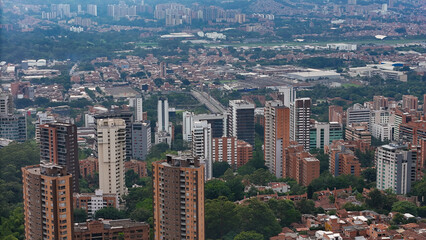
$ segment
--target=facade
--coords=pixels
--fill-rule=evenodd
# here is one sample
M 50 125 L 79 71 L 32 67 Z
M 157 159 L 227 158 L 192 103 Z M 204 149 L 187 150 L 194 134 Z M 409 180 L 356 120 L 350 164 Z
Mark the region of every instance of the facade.
M 49 115 L 46 113 L 37 113 L 37 120 L 35 124 L 35 136 L 36 142 L 40 143 L 40 125 L 42 125 L 50 123 L 55 122 L 55 118 L 53 115 Z
M 0 93 L 0 115 L 10 115 L 14 113 L 13 102 L 13 98 L 11 94 L 5 93 Z
M 227 162 L 234 170 L 244 165 L 252 158 L 253 154 L 253 147 L 245 141 L 238 140 L 234 137 L 223 137 L 219 138 L 212 138 L 212 156 L 213 162 Z
M 206 122 L 208 121 L 203 121 L 199 122 L 194 122 L 192 133 L 192 155 L 199 158 L 200 160 L 205 162 L 205 171 L 206 171 L 205 175 L 207 180 L 212 178 L 213 174 L 212 147 L 212 142 L 211 125 Z
M 329 145 L 330 141 L 330 124 L 325 122 L 319 122 L 315 121 L 311 123 L 310 134 L 310 149 L 316 149 L 316 148 L 320 149 L 324 149 L 324 145 L 325 146 Z
M 147 165 L 146 161 L 130 160 L 131 161 L 126 161 L 124 164 L 125 171 L 132 170 L 141 178 L 143 177 L 147 177 L 148 175 L 147 168 L 146 164 Z
M 197 158 L 182 156 L 176 156 L 168 155 L 166 160 L 159 161 L 153 163 L 153 188 L 154 228 L 154 239 L 197 239 L 204 240 L 205 236 L 204 225 L 204 167 Z
M 150 150 L 152 145 L 151 142 L 151 128 L 150 121 L 143 121 L 139 122 L 136 122 L 132 123 L 132 158 L 135 159 L 141 160 L 145 160 Z
M 373 99 L 373 110 L 377 110 L 388 109 L 389 105 L 389 101 L 387 97 L 381 96 L 374 96 Z
M 345 112 L 343 111 L 343 107 L 335 105 L 331 105 L 330 107 L 329 105 L 329 122 L 336 122 L 340 124 L 340 125 L 344 125 L 346 122 Z
M 8 139 L 11 140 L 19 142 L 25 142 L 27 139 L 27 133 L 26 116 L 24 115 L 0 115 L 0 138 Z
M 330 173 L 334 176 L 345 175 L 351 175 L 360 176 L 361 172 L 361 165 L 358 160 L 355 156 L 353 151 L 346 147 L 345 143 L 340 141 L 336 141 L 331 144 L 327 150 L 327 153 L 330 155 L 329 166 Z
M 399 129 L 399 140 L 405 143 L 419 144 L 417 143 L 419 143 L 421 139 L 426 139 L 426 121 L 422 121 L 418 120 L 420 121 L 414 121 L 400 124 Z
M 417 111 L 418 107 L 418 98 L 412 95 L 403 95 L 402 105 L 402 109 L 410 111 L 410 110 L 414 110 Z
M 117 194 L 120 198 L 128 192 L 125 186 L 125 175 L 124 162 L 126 155 L 126 125 L 124 119 L 102 119 L 97 121 L 97 143 L 99 167 L 99 185 L 101 190 L 105 193 L 110 193 Z
M 87 4 L 87 14 L 94 16 L 97 16 L 97 5 L 93 4 Z
M 186 141 L 191 142 L 192 140 L 192 131 L 193 119 L 194 113 L 186 111 L 184 112 L 183 113 L 182 130 L 183 140 Z
M 166 99 L 160 99 L 158 100 L 157 111 L 158 118 L 157 125 L 157 132 L 166 132 L 170 134 L 169 127 L 169 109 L 168 100 Z
M 305 186 L 309 185 L 312 180 L 318 178 L 320 174 L 320 165 L 319 160 L 315 158 L 308 152 L 304 151 L 304 146 L 295 142 L 290 142 L 289 146 L 283 150 L 284 154 L 284 159 L 282 172 L 283 174 L 283 178 L 292 178 L 296 180 L 300 184 Z
M 341 124 L 336 122 L 330 122 L 329 125 L 329 143 L 331 143 L 336 140 L 339 140 L 343 139 L 343 128 Z
M 394 193 L 399 194 L 406 194 L 410 192 L 412 175 L 415 174 L 415 160 L 412 156 L 412 152 L 407 150 L 405 145 L 388 144 L 377 148 L 376 153 L 376 164 L 377 176 L 376 187 L 380 190 L 384 190 L 391 189 Z
M 25 231 L 25 239 L 72 239 L 73 235 L 73 229 L 72 176 L 68 173 L 64 167 L 51 163 L 42 164 L 34 166 L 29 166 L 22 168 L 23 186 L 23 195 Z
M 125 139 L 126 149 L 125 147 L 126 154 L 125 156 L 128 161 L 132 158 L 132 128 L 133 118 L 133 114 L 132 112 L 124 111 L 112 111 L 114 112 L 110 112 L 101 114 L 94 116 L 95 120 L 95 131 L 97 131 L 97 126 L 98 126 L 97 122 L 102 119 L 123 119 L 125 122 Z M 97 154 L 98 150 L 94 152 Z
M 133 107 L 133 111 L 134 121 L 139 122 L 144 120 L 143 115 L 143 101 L 142 97 L 136 97 L 130 99 L 130 106 Z
M 80 170 L 78 156 L 77 129 L 76 125 L 72 124 L 55 122 L 39 126 L 40 130 L 40 162 L 51 162 L 64 167 L 72 176 L 73 192 L 79 192 L 79 182 Z
M 255 134 L 254 129 L 255 129 L 254 118 L 254 104 L 248 102 L 243 100 L 231 100 L 229 103 L 227 124 L 228 126 L 228 137 L 235 137 L 238 139 L 243 140 L 249 143 L 249 144 L 254 145 L 254 138 Z
M 318 159 L 314 157 L 306 157 L 301 160 L 301 163 L 299 163 L 299 167 L 301 167 L 298 172 L 299 173 L 298 182 L 300 184 L 304 186 L 308 186 L 312 181 L 320 176 L 320 163 Z
M 284 106 L 284 103 L 281 101 L 268 101 L 264 109 L 264 115 L 265 119 L 264 124 L 264 154 L 265 164 L 268 168 L 271 173 L 278 177 L 283 177 L 282 169 L 282 165 L 284 160 L 283 151 L 289 145 L 290 139 L 290 109 Z
M 311 103 L 311 98 L 301 98 L 295 100 L 295 102 L 290 104 L 290 140 L 295 141 L 304 146 L 304 150 L 308 151 L 310 146 L 310 125 Z
M 74 227 L 74 240 L 82 240 L 105 239 L 120 239 L 122 236 L 122 239 L 149 240 L 149 224 L 142 222 L 138 222 L 128 219 L 119 219 L 117 220 L 92 220 L 87 222 L 81 223 L 77 223 Z
M 382 141 L 393 141 L 394 131 L 394 125 L 392 124 L 372 124 L 371 127 L 371 136 Z
M 345 130 L 345 139 L 349 141 L 356 141 L 360 140 L 371 145 L 371 134 L 368 130 L 368 126 L 367 123 L 357 123 L 359 124 L 354 123 L 347 126 Z
M 296 90 L 291 86 L 282 86 L 278 88 L 280 95 L 281 99 L 280 99 L 283 103 L 285 107 L 290 107 L 290 104 L 294 102 L 296 98 Z
M 98 189 L 93 193 L 73 193 L 73 205 L 74 209 L 80 208 L 85 210 L 89 217 L 93 217 L 95 214 L 95 212 L 103 208 L 110 207 L 119 209 L 119 200 L 116 194 L 103 193 L 103 190 Z
M 370 109 L 368 108 L 363 107 L 361 104 L 353 104 L 355 105 L 347 109 L 347 125 L 349 125 L 353 123 L 360 123 L 364 122 L 368 123 L 370 119 Z
M 212 131 L 212 137 L 215 138 L 219 138 L 225 136 L 227 136 L 227 115 L 225 114 L 197 114 L 199 115 L 194 115 L 193 120 L 194 121 L 206 121 L 211 125 Z
M 370 113 L 369 127 L 369 131 L 372 131 L 372 125 L 375 124 L 388 124 L 393 125 L 395 122 L 395 116 L 391 111 L 387 110 L 372 110 Z
M 96 172 L 100 172 L 99 171 L 98 159 L 97 159 L 93 157 L 89 157 L 85 159 L 79 161 L 80 173 L 80 174 L 83 178 L 87 178 L 89 176 L 94 177 Z

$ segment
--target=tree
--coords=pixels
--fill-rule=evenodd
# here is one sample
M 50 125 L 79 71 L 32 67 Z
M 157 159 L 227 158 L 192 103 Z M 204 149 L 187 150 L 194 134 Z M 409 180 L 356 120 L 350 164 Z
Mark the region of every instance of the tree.
M 224 196 L 228 198 L 231 194 L 231 191 L 225 182 L 220 180 L 214 179 L 205 183 L 205 198 L 208 199 L 215 199 L 219 197 L 220 196 Z
M 214 162 L 213 165 L 213 177 L 217 178 L 222 176 L 226 171 L 226 170 L 230 169 L 230 164 L 229 166 L 228 162 Z
M 393 204 L 397 201 L 395 195 L 390 193 L 384 194 L 380 191 L 377 189 L 375 189 L 369 193 L 367 198 L 366 199 L 366 203 L 369 207 L 374 209 L 379 212 L 389 212 L 392 208 Z
M 248 180 L 252 183 L 256 185 L 265 185 L 270 182 L 275 180 L 276 179 L 274 175 L 272 175 L 267 169 L 263 169 L 263 168 L 255 171 L 251 174 L 248 176 Z
M 270 208 L 274 213 L 277 219 L 279 219 L 281 227 L 287 227 L 291 224 L 296 222 L 300 222 L 301 216 L 300 212 L 295 208 L 294 203 L 293 201 L 289 200 L 279 200 L 271 199 L 268 201 L 268 205 Z
M 233 202 L 229 201 L 224 197 L 220 197 L 213 200 L 207 200 L 205 204 L 205 218 L 206 234 L 206 238 L 213 239 L 217 239 L 221 238 L 229 232 L 239 228 L 239 224 L 241 219 L 236 210 L 236 206 Z
M 142 222 L 146 222 L 153 215 L 151 210 L 147 210 L 146 208 L 137 208 L 130 213 L 130 218 L 136 221 Z
M 376 176 L 377 174 L 376 169 L 372 168 L 368 168 L 362 172 L 362 175 L 364 178 L 368 183 L 375 182 L 376 180 Z
M 398 212 L 403 214 L 405 213 L 409 213 L 415 216 L 419 215 L 418 214 L 417 211 L 417 207 L 414 203 L 406 201 L 397 201 L 399 202 L 395 202 L 392 206 L 392 212 Z
M 126 218 L 126 214 L 123 212 L 115 208 L 111 207 L 106 207 L 108 208 L 99 209 L 101 210 L 96 211 L 95 215 L 95 219 L 103 218 L 104 219 L 113 219 L 111 220 Z
M 85 210 L 81 208 L 74 209 L 74 213 L 73 211 L 74 217 L 74 221 L 78 223 L 83 222 L 85 222 L 87 218 L 87 214 L 86 210 Z
M 258 199 L 247 200 L 248 205 L 242 205 L 238 206 L 237 211 L 241 219 L 241 223 L 240 228 L 243 231 L 254 231 L 261 234 L 268 239 L 273 236 L 277 235 L 281 230 L 281 228 L 274 214 L 267 204 L 259 201 Z
M 296 206 L 299 211 L 303 214 L 313 214 L 315 210 L 315 205 L 314 201 L 305 199 L 303 199 L 301 200 L 296 202 Z
M 257 233 L 254 231 L 249 231 L 247 232 L 242 232 L 235 236 L 234 240 L 264 240 L 264 236 L 261 234 Z
M 125 184 L 127 188 L 129 188 L 139 180 L 139 175 L 136 173 L 135 173 L 133 169 L 131 169 L 125 172 Z

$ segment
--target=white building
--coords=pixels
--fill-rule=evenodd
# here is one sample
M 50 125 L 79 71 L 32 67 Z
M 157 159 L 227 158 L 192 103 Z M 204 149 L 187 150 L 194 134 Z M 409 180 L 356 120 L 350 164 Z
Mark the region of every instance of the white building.
M 279 92 L 282 97 L 282 99 L 281 99 L 286 107 L 290 107 L 290 103 L 292 103 L 295 101 L 296 97 L 296 90 L 291 86 L 282 86 L 278 87 Z
M 192 132 L 193 118 L 194 114 L 195 113 L 186 111 L 184 112 L 183 113 L 183 119 L 182 128 L 183 140 L 186 141 L 191 142 L 192 140 Z
M 89 217 L 93 217 L 98 210 L 108 207 L 113 207 L 117 209 L 119 208 L 119 200 L 117 196 L 117 194 L 111 194 L 103 193 L 102 189 L 97 189 L 96 188 L 95 193 L 74 193 L 73 195 L 74 201 L 78 204 L 76 208 L 81 208 L 86 209 Z M 113 198 L 115 198 L 115 202 L 114 200 L 115 205 L 107 202 Z M 78 205 L 82 202 L 78 199 L 84 199 L 84 206 L 82 205 Z
M 199 122 L 194 122 L 192 133 L 192 153 L 194 157 L 198 157 L 205 162 L 205 174 L 206 180 L 211 179 L 213 175 L 212 170 L 212 142 L 211 125 L 205 121 Z
M 87 14 L 94 16 L 97 16 L 97 5 L 93 4 L 88 4 L 87 7 Z
M 386 140 L 393 141 L 394 125 L 389 123 L 377 124 L 373 123 L 375 124 L 371 124 L 371 132 L 370 130 L 372 137 L 373 137 L 382 141 L 388 141 Z
M 134 121 L 138 122 L 143 121 L 143 101 L 142 97 L 134 97 L 136 98 L 131 98 L 129 102 L 130 107 L 133 107 L 134 111 Z
M 157 122 L 157 132 L 166 132 L 170 134 L 171 134 L 171 130 L 169 127 L 169 109 L 168 100 L 166 99 L 160 99 L 159 101 L 158 99 L 157 112 L 158 119 Z
M 334 44 L 327 44 L 327 48 L 335 50 L 346 51 L 356 51 L 357 49 L 357 45 L 355 44 L 336 43 L 332 43 Z
M 394 193 L 399 194 L 406 194 L 410 192 L 412 175 L 415 174 L 416 159 L 412 157 L 412 152 L 405 149 L 407 147 L 404 145 L 389 144 L 377 148 L 376 153 L 376 166 L 377 176 L 376 187 L 380 190 L 384 190 L 391 189 Z
M 99 119 L 97 123 L 97 144 L 99 167 L 99 185 L 101 190 L 105 193 L 116 193 L 120 198 L 127 193 L 127 189 L 125 186 L 125 176 L 124 161 L 126 157 L 126 125 L 124 119 Z
M 295 141 L 304 146 L 304 150 L 309 151 L 310 145 L 310 125 L 311 103 L 311 98 L 301 98 L 295 100 L 295 102 L 290 104 L 290 140 Z
M 363 107 L 362 105 L 357 103 L 358 104 L 355 104 L 351 107 L 347 109 L 347 125 L 349 125 L 353 123 L 359 123 L 364 122 L 369 123 L 370 119 L 370 109 L 368 108 Z

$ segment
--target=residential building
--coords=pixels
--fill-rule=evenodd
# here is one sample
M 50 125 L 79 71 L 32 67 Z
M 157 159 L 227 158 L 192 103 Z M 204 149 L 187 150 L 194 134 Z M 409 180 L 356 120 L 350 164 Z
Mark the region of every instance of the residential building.
M 297 165 L 300 167 L 298 173 L 299 173 L 299 177 L 297 179 L 299 184 L 303 185 L 304 186 L 308 186 L 312 181 L 320 176 L 320 163 L 318 159 L 314 157 L 307 157 L 302 159 L 300 160 L 302 160 L 301 164 Z
M 281 99 L 280 99 L 283 103 L 285 107 L 290 107 L 290 104 L 294 102 L 296 98 L 296 90 L 291 86 L 280 86 L 278 89 L 280 94 L 281 95 L 279 95 Z
M 281 101 L 268 101 L 264 109 L 264 115 L 265 119 L 264 124 L 264 154 L 265 164 L 268 168 L 271 173 L 278 177 L 283 177 L 282 169 L 283 169 L 282 165 L 284 160 L 283 151 L 289 145 L 290 139 L 290 109 L 284 106 L 284 103 Z
M 399 140 L 405 143 L 419 144 L 417 143 L 419 143 L 421 139 L 426 139 L 426 121 L 422 121 L 420 120 L 418 121 L 413 121 L 406 123 L 404 123 L 400 124 L 399 129 Z
M 12 140 L 18 142 L 25 142 L 27 139 L 27 132 L 26 115 L 21 115 L 15 114 L 17 115 L 0 115 L 0 138 L 2 138 Z
M 43 163 L 39 165 L 22 167 L 23 187 L 24 221 L 25 239 L 73 239 L 73 231 L 72 176 L 67 172 L 65 168 L 54 163 Z
M 388 109 L 389 105 L 389 99 L 387 97 L 381 96 L 374 96 L 373 99 L 373 110 L 381 110 Z
M 253 154 L 253 147 L 248 143 L 242 140 L 239 140 L 234 137 L 223 137 L 219 138 L 212 138 L 212 156 L 213 162 L 227 162 L 234 170 L 244 165 L 252 158 Z
M 343 106 L 331 105 L 329 107 L 329 122 L 336 122 L 340 124 L 340 125 L 344 125 L 346 122 L 346 114 L 343 110 Z
M 330 122 L 329 125 L 329 144 L 336 140 L 340 140 L 343 139 L 343 129 L 342 124 L 335 122 Z
M 87 14 L 94 16 L 97 16 L 97 5 L 93 4 L 87 4 Z
M 394 131 L 394 125 L 392 124 L 386 123 L 388 124 L 371 124 L 371 133 L 372 137 L 373 137 L 380 140 L 381 141 L 393 141 Z
M 192 112 L 185 111 L 184 113 L 183 111 L 182 132 L 183 140 L 186 141 L 191 142 L 192 140 L 192 131 L 193 119 L 194 113 Z
M 148 176 L 147 167 L 147 163 L 146 161 L 130 160 L 131 161 L 126 161 L 124 164 L 125 172 L 132 170 L 140 177 L 138 178 L 146 177 Z
M 310 125 L 311 103 L 311 98 L 301 98 L 295 100 L 295 102 L 290 104 L 290 140 L 295 141 L 304 146 L 304 150 L 308 151 L 310 146 Z
M 0 116 L 5 115 L 10 115 L 14 113 L 13 100 L 13 96 L 10 94 L 1 92 L 0 95 Z
M 100 219 L 98 220 L 93 220 L 87 221 L 83 223 L 76 223 L 74 227 L 74 236 L 72 239 L 76 240 L 107 239 L 120 239 L 149 240 L 149 224 L 144 222 L 138 222 L 128 219 L 106 220 Z
M 361 170 L 361 165 L 356 157 L 354 153 L 350 148 L 351 146 L 347 147 L 346 142 L 340 141 L 334 141 L 326 150 L 330 157 L 329 164 L 329 168 L 330 172 L 333 176 L 346 175 L 351 175 L 360 176 Z
M 128 111 L 112 111 L 110 112 L 104 113 L 97 115 L 94 116 L 96 122 L 95 123 L 95 131 L 97 131 L 97 126 L 99 126 L 97 122 L 102 119 L 123 119 L 125 122 L 125 145 L 126 143 L 125 152 L 126 153 L 125 158 L 129 161 L 132 157 L 132 129 L 133 117 L 133 113 Z M 96 149 L 95 154 L 99 153 Z M 96 158 L 99 155 L 95 155 Z
M 157 123 L 157 132 L 168 132 L 170 135 L 169 122 L 169 109 L 168 100 L 163 98 L 162 98 L 158 100 L 157 111 L 158 120 Z
M 119 209 L 119 200 L 117 194 L 103 193 L 103 191 L 99 189 L 95 189 L 95 193 L 73 193 L 73 208 L 77 210 L 77 208 L 85 210 L 89 217 L 94 217 L 96 212 L 97 211 L 103 208 L 110 207 Z
M 376 166 L 377 176 L 376 187 L 380 190 L 384 190 L 391 189 L 394 193 L 399 194 L 406 194 L 410 192 L 412 175 L 415 174 L 415 160 L 412 155 L 412 152 L 407 150 L 407 145 L 388 144 L 390 145 L 384 145 L 376 149 Z
M 52 115 L 44 112 L 41 112 L 37 113 L 37 120 L 35 124 L 35 136 L 36 142 L 40 143 L 40 125 L 42 125 L 50 123 L 55 122 L 55 117 Z
M 143 100 L 141 96 L 137 96 L 139 97 L 131 98 L 129 102 L 130 107 L 133 107 L 133 113 L 134 121 L 139 122 L 144 120 L 143 115 Z
M 212 131 L 212 137 L 215 138 L 221 138 L 219 137 L 227 136 L 227 115 L 225 114 L 199 114 L 193 116 L 193 121 L 206 121 L 211 125 Z
M 248 102 L 243 100 L 229 100 L 228 117 L 227 123 L 228 127 L 228 137 L 235 137 L 238 139 L 243 140 L 249 143 L 249 144 L 254 145 L 254 139 L 255 131 L 254 133 L 255 128 L 254 123 L 254 104 Z
M 211 126 L 207 121 L 202 121 L 200 122 L 194 122 L 192 133 L 192 156 L 197 157 L 202 161 L 204 161 L 205 165 L 205 169 L 206 173 L 205 174 L 206 180 L 211 179 L 213 175 L 212 141 Z
M 331 141 L 330 140 L 330 124 L 326 122 L 321 122 L 313 121 L 311 122 L 310 135 L 310 149 L 316 149 L 316 148 L 320 149 L 324 149 L 324 146 L 329 145 Z
M 318 178 L 320 174 L 320 167 L 319 160 L 315 158 L 308 152 L 304 150 L 304 146 L 295 142 L 290 142 L 289 146 L 283 150 L 284 158 L 282 173 L 283 173 L 283 178 L 292 178 L 296 180 L 300 184 L 305 186 L 309 185 L 312 180 Z
M 403 95 L 402 105 L 402 109 L 410 111 L 413 110 L 417 111 L 418 109 L 418 98 L 412 95 Z
M 79 192 L 79 180 L 80 172 L 78 156 L 77 129 L 76 125 L 67 123 L 62 123 L 55 122 L 47 124 L 40 125 L 40 162 L 51 162 L 64 167 L 72 176 L 72 180 L 73 192 Z
M 145 160 L 147 156 L 151 149 L 152 144 L 151 143 L 151 128 L 150 121 L 139 121 L 141 122 L 136 122 L 132 123 L 132 158 L 134 159 L 141 160 Z
M 158 161 L 153 163 L 153 211 L 154 239 L 170 239 L 174 238 L 185 239 L 205 239 L 204 206 L 204 167 L 197 158 L 185 156 L 178 156 L 168 155 L 166 160 Z
M 362 123 L 354 123 L 347 126 L 345 130 L 345 139 L 349 141 L 356 141 L 360 140 L 365 142 L 369 144 L 371 144 L 371 134 L 368 130 L 368 123 L 366 122 Z
M 83 176 L 81 177 L 86 178 L 90 176 L 93 177 L 95 176 L 95 173 L 99 173 L 99 168 L 98 159 L 97 159 L 93 157 L 88 157 L 88 158 L 80 160 L 79 162 L 80 172 L 80 176 Z
M 120 198 L 128 192 L 125 186 L 125 175 L 124 162 L 126 155 L 126 124 L 124 119 L 100 119 L 97 123 L 97 144 L 99 167 L 99 185 L 101 190 L 105 193 L 112 193 L 117 194 Z
M 361 123 L 365 122 L 368 123 L 370 119 L 370 109 L 368 108 L 363 107 L 362 105 L 357 103 L 358 104 L 355 104 L 351 107 L 347 109 L 347 115 L 346 113 L 347 120 L 346 124 L 349 125 L 353 123 Z

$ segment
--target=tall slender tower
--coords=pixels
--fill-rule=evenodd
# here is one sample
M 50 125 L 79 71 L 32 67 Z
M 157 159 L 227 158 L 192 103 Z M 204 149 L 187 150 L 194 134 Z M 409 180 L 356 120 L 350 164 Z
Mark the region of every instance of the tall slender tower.
M 183 140 L 190 142 L 192 141 L 192 129 L 194 113 L 186 111 L 183 114 L 183 121 L 182 128 Z
M 157 112 L 158 118 L 157 132 L 166 132 L 170 134 L 171 134 L 169 131 L 169 111 L 168 100 L 166 99 L 162 99 L 158 100 Z
M 248 102 L 243 100 L 232 100 L 229 102 L 228 115 L 228 122 L 227 120 L 228 128 L 228 137 L 237 137 L 237 139 L 243 140 L 254 146 L 255 131 L 254 130 L 255 126 L 254 121 L 254 104 Z
M 65 168 L 54 163 L 42 163 L 41 165 L 29 166 L 22 168 L 23 184 L 23 195 L 25 227 L 25 239 L 73 239 L 73 209 L 72 198 L 73 194 L 72 187 L 72 176 L 67 172 Z
M 295 102 L 290 104 L 290 140 L 295 141 L 304 146 L 304 151 L 309 151 L 310 143 L 310 124 L 311 102 L 311 98 L 300 98 L 295 100 Z
M 282 172 L 284 159 L 283 150 L 289 146 L 290 138 L 290 109 L 287 107 L 285 107 L 282 101 L 270 101 L 266 103 L 264 111 L 265 122 L 264 129 L 264 155 L 265 163 L 271 173 L 272 173 L 278 177 L 284 177 Z
M 204 221 L 204 166 L 200 164 L 199 159 L 185 156 L 176 156 L 168 155 L 166 160 L 159 161 L 153 163 L 153 181 L 154 235 L 154 239 L 192 239 L 205 240 Z
M 100 188 L 105 193 L 114 193 L 121 197 L 128 192 L 125 186 L 125 177 L 124 162 L 126 155 L 126 125 L 124 119 L 100 119 L 97 123 L 97 143 L 99 167 L 99 182 Z
M 205 162 L 205 167 L 206 171 L 205 175 L 207 180 L 212 178 L 212 139 L 212 134 L 211 125 L 205 121 L 199 122 L 194 122 L 192 133 L 192 152 L 193 156 L 198 157 L 200 160 Z
M 72 180 L 73 192 L 78 193 L 79 191 L 79 180 L 80 172 L 78 155 L 77 129 L 75 124 L 53 122 L 39 126 L 40 130 L 40 158 L 41 162 L 51 162 L 67 168 L 68 173 L 72 174 Z
M 138 96 L 140 97 L 131 98 L 130 101 L 131 108 L 132 106 L 134 110 L 133 117 L 134 115 L 134 121 L 138 121 L 139 122 L 144 120 L 143 117 L 143 101 L 142 97 Z

